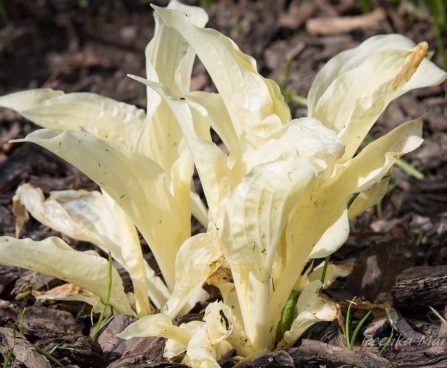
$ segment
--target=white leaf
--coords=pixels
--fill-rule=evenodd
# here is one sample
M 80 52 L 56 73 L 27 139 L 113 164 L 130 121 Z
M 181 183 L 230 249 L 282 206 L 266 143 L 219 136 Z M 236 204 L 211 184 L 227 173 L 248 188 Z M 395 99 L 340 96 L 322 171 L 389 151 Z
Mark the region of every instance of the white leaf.
M 47 149 L 71 163 L 82 171 L 104 189 L 119 205 L 126 213 L 141 232 L 151 248 L 166 280 L 168 287 L 173 287 L 174 281 L 174 270 L 175 256 L 180 246 L 190 233 L 190 218 L 187 223 L 177 201 L 170 194 L 163 171 L 157 164 L 148 158 L 134 153 L 119 145 L 103 141 L 84 131 L 69 131 L 65 132 L 44 129 L 29 134 L 23 141 L 33 142 Z
M 119 141 L 132 150 L 137 150 L 138 144 L 146 122 L 146 115 L 144 111 L 134 106 L 92 93 L 75 93 L 65 94 L 60 91 L 54 91 L 46 89 L 38 89 L 20 92 L 0 97 L 0 106 L 11 108 L 41 127 L 54 129 L 69 130 L 78 130 L 82 128 L 101 139 Z
M 416 46 L 408 39 L 399 35 L 374 36 L 354 49 L 343 52 L 329 61 L 316 77 L 309 93 L 309 114 L 321 121 L 338 132 L 346 148 L 343 161 L 352 158 L 366 135 L 379 116 L 391 101 L 411 89 L 439 84 L 446 79 L 447 75 L 432 63 L 424 58 L 428 47 L 426 43 L 421 43 Z
M 183 243 L 178 252 L 176 258 L 176 271 L 174 288 L 171 295 L 163 309 L 163 313 L 172 318 L 176 317 L 183 307 L 194 295 L 200 289 L 207 279 L 220 265 L 223 259 L 222 251 L 219 239 L 219 232 L 214 232 L 198 234 L 188 239 Z
M 108 264 L 107 260 L 92 252 L 81 252 L 73 249 L 59 238 L 51 237 L 41 241 L 36 241 L 29 239 L 17 239 L 9 237 L 0 237 L 0 263 L 28 269 L 49 275 L 54 277 L 74 284 L 95 294 L 104 302 L 107 300 L 108 278 Z M 119 314 L 134 315 L 124 291 L 121 278 L 113 266 L 112 268 L 112 287 L 110 297 L 110 303 Z
M 185 16 L 172 10 L 154 7 L 155 13 L 166 26 L 176 30 L 195 51 L 206 68 L 223 99 L 239 136 L 246 146 L 258 146 L 263 140 L 265 136 L 270 134 L 290 119 L 290 112 L 281 95 L 277 86 L 270 81 L 266 80 L 257 73 L 255 60 L 247 55 L 242 53 L 233 41 L 213 29 L 205 29 L 198 27 Z

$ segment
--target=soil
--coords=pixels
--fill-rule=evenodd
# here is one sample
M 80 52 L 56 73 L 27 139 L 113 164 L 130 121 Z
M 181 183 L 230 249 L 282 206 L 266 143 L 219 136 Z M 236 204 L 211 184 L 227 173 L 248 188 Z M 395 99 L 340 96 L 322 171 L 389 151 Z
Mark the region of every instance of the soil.
M 348 242 L 332 258 L 335 263 L 355 262 L 355 269 L 348 278 L 337 282 L 326 293 L 340 303 L 344 316 L 349 300 L 356 296 L 357 304 L 352 307 L 354 321 L 360 320 L 367 311 L 372 311 L 352 350 L 346 350 L 343 335 L 343 321 L 318 325 L 291 350 L 270 353 L 242 363 L 251 367 L 337 367 L 346 366 L 369 367 L 447 367 L 447 207 L 447 83 L 440 86 L 416 91 L 401 98 L 387 109 L 374 129 L 373 136 L 381 135 L 398 124 L 417 117 L 423 117 L 425 140 L 423 146 L 405 159 L 425 176 L 418 179 L 399 168 L 393 169 L 392 189 L 379 206 L 368 211 L 355 222 Z M 144 76 L 144 47 L 152 35 L 154 26 L 147 0 L 1 0 L 0 8 L 0 95 L 23 89 L 47 87 L 68 92 L 89 91 L 145 107 L 145 91 L 141 85 L 124 76 L 128 73 Z M 316 73 L 329 58 L 375 34 L 399 32 L 417 42 L 428 41 L 438 66 L 444 61 L 436 47 L 435 30 L 431 19 L 416 1 L 372 1 L 374 11 L 364 15 L 357 0 L 330 1 L 268 0 L 262 1 L 202 0 L 210 15 L 209 25 L 229 36 L 246 52 L 256 58 L 260 72 L 279 83 L 283 81 L 286 61 L 291 58 L 287 89 L 305 97 Z M 166 367 L 183 365 L 162 359 L 163 338 L 140 338 L 125 342 L 114 336 L 132 321 L 131 317 L 113 316 L 95 342 L 89 337 L 93 331 L 88 308 L 81 303 L 37 303 L 28 291 L 45 290 L 59 284 L 58 280 L 20 269 L 0 265 L 0 364 L 4 362 L 13 344 L 14 350 L 9 363 L 11 367 Z M 46 191 L 66 189 L 93 189 L 97 187 L 87 177 L 55 156 L 31 144 L 9 144 L 8 140 L 23 137 L 37 127 L 9 110 L 0 109 L 0 235 L 15 236 L 15 218 L 12 213 L 11 200 L 19 183 L 30 182 Z M 24 227 L 21 236 L 42 239 L 55 233 L 31 219 Z M 197 64 L 192 82 L 193 89 L 212 88 L 207 73 Z M 290 102 L 295 118 L 305 115 L 306 107 Z M 61 237 L 78 249 L 88 249 L 90 245 Z M 345 17 L 355 17 L 355 26 Z M 153 1 L 159 5 L 166 5 L 167 1 Z

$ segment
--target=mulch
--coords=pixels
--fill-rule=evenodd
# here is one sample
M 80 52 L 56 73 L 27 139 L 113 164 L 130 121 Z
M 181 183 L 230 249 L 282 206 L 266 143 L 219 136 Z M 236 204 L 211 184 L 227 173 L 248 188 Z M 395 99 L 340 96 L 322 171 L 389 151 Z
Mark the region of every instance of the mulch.
M 317 325 L 292 349 L 270 353 L 242 362 L 239 367 L 447 367 L 447 214 L 447 83 L 440 86 L 413 92 L 392 103 L 372 131 L 373 136 L 381 135 L 406 120 L 423 116 L 425 140 L 423 146 L 406 158 L 425 178 L 417 179 L 399 168 L 393 169 L 393 190 L 385 197 L 380 206 L 369 210 L 355 221 L 350 239 L 332 258 L 334 262 L 355 262 L 355 269 L 348 278 L 336 282 L 326 293 L 340 303 L 344 315 L 349 301 L 356 295 L 358 303 L 352 309 L 354 321 L 359 321 L 367 311 L 372 311 L 352 351 L 345 348 L 342 321 Z M 144 76 L 144 47 L 151 37 L 154 26 L 147 0 L 13 0 L 0 1 L 0 95 L 29 88 L 47 87 L 68 92 L 90 91 L 143 107 L 145 103 L 145 88 L 125 76 L 129 73 Z M 287 89 L 305 97 L 316 73 L 329 58 L 375 34 L 400 32 L 416 42 L 428 41 L 438 64 L 443 61 L 436 49 L 435 30 L 427 14 L 411 1 L 392 2 L 374 1 L 374 12 L 363 14 L 356 0 L 276 1 L 216 0 L 185 2 L 209 6 L 210 26 L 229 36 L 246 52 L 254 56 L 262 73 L 278 82 L 283 82 L 285 64 L 291 59 Z M 181 367 L 180 363 L 168 362 L 162 358 L 164 340 L 160 338 L 138 338 L 123 342 L 115 336 L 133 321 L 132 317 L 112 316 L 95 342 L 90 338 L 95 329 L 90 317 L 90 309 L 81 303 L 60 302 L 40 304 L 32 298 L 31 290 L 43 291 L 60 284 L 58 280 L 32 272 L 0 265 L 0 364 L 11 354 L 10 367 Z M 9 144 L 8 140 L 23 137 L 37 127 L 10 111 L 3 108 L 0 112 L 0 235 L 15 236 L 15 221 L 10 202 L 19 183 L 29 182 L 46 192 L 65 189 L 95 189 L 96 185 L 80 172 L 52 154 L 30 144 Z M 22 236 L 39 239 L 58 234 L 31 219 L 23 228 Z M 197 89 L 214 89 L 202 65 L 198 62 L 193 71 L 192 88 Z M 294 117 L 305 116 L 304 107 L 291 102 Z M 91 245 L 62 238 L 79 249 L 88 249 Z M 222 366 L 230 366 L 229 360 L 223 360 Z M 201 305 L 193 312 L 200 316 Z M 153 1 L 159 5 L 166 5 L 166 1 Z

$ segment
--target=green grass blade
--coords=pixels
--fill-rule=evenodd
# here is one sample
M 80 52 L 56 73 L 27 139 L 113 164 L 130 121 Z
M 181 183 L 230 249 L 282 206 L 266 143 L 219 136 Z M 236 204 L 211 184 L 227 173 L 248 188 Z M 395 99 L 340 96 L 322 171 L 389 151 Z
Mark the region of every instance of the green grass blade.
M 394 329 L 392 327 L 391 332 L 388 338 L 385 343 L 382 347 L 378 354 L 380 356 L 382 355 L 385 350 L 386 350 L 390 343 L 394 333 Z
M 104 318 L 107 308 L 110 307 L 110 299 L 112 288 L 112 256 L 110 252 L 109 251 L 108 258 L 108 284 L 107 291 L 106 300 L 103 304 L 103 308 L 100 315 L 96 328 L 95 332 L 92 338 L 94 342 L 97 338 L 100 331 L 102 327 L 102 322 Z
M 356 297 L 354 297 L 350 302 L 349 300 L 349 305 L 347 311 L 345 321 L 345 327 L 346 343 L 347 347 L 350 351 L 351 348 L 350 341 L 350 330 L 351 320 L 350 322 L 351 314 L 351 308 L 354 303 L 355 305 L 355 301 Z
M 350 343 L 350 350 L 354 346 L 358 333 L 364 324 L 371 313 L 371 311 L 368 311 L 368 312 L 360 321 L 357 325 L 353 333 Z
M 13 328 L 13 343 L 12 347 L 8 349 L 8 354 L 3 364 L 2 368 L 8 368 L 10 362 L 12 358 L 12 356 L 14 352 L 15 345 L 16 333 L 15 328 Z
M 403 170 L 409 175 L 419 180 L 421 180 L 425 178 L 425 175 L 409 163 L 406 161 L 402 159 L 399 160 L 394 164 L 399 167 Z
M 56 365 L 60 367 L 64 367 L 64 366 L 59 360 L 54 357 L 49 353 L 42 349 L 36 346 L 34 346 L 34 347 L 37 352 L 45 357 L 50 361 Z

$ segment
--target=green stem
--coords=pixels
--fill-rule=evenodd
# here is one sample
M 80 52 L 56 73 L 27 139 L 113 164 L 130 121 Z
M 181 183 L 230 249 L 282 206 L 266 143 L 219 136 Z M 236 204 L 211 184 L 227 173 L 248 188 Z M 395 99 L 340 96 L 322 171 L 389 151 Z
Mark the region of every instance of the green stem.
M 332 255 L 329 255 L 325 257 L 325 259 L 322 272 L 321 281 L 322 285 L 324 285 L 325 280 L 328 266 L 331 256 Z
M 93 338 L 92 336 L 93 341 L 96 341 L 98 335 L 101 329 L 103 320 L 107 309 L 110 305 L 110 300 L 112 288 L 112 256 L 110 252 L 109 251 L 108 258 L 108 282 L 106 300 L 106 301 L 101 303 L 103 303 L 103 308 L 99 317 L 99 318 Z
M 307 100 L 305 97 L 298 95 L 295 94 L 289 90 L 284 90 L 283 92 L 284 98 L 285 96 L 286 101 L 291 101 L 296 103 L 300 105 L 307 106 Z
M 322 273 L 321 278 L 321 284 L 322 284 L 320 289 L 319 291 L 320 296 L 324 288 L 324 283 L 326 278 L 327 270 L 331 256 L 332 255 L 329 255 L 325 257 Z
M 287 58 L 284 65 L 284 69 L 283 78 L 280 84 L 280 88 L 283 93 L 286 89 L 288 82 L 290 73 L 290 69 L 292 60 L 291 58 Z
M 277 342 L 281 341 L 285 333 L 285 332 L 289 330 L 292 324 L 294 315 L 295 308 L 299 297 L 299 292 L 292 290 L 286 303 L 282 311 L 281 318 L 278 324 L 276 338 Z

